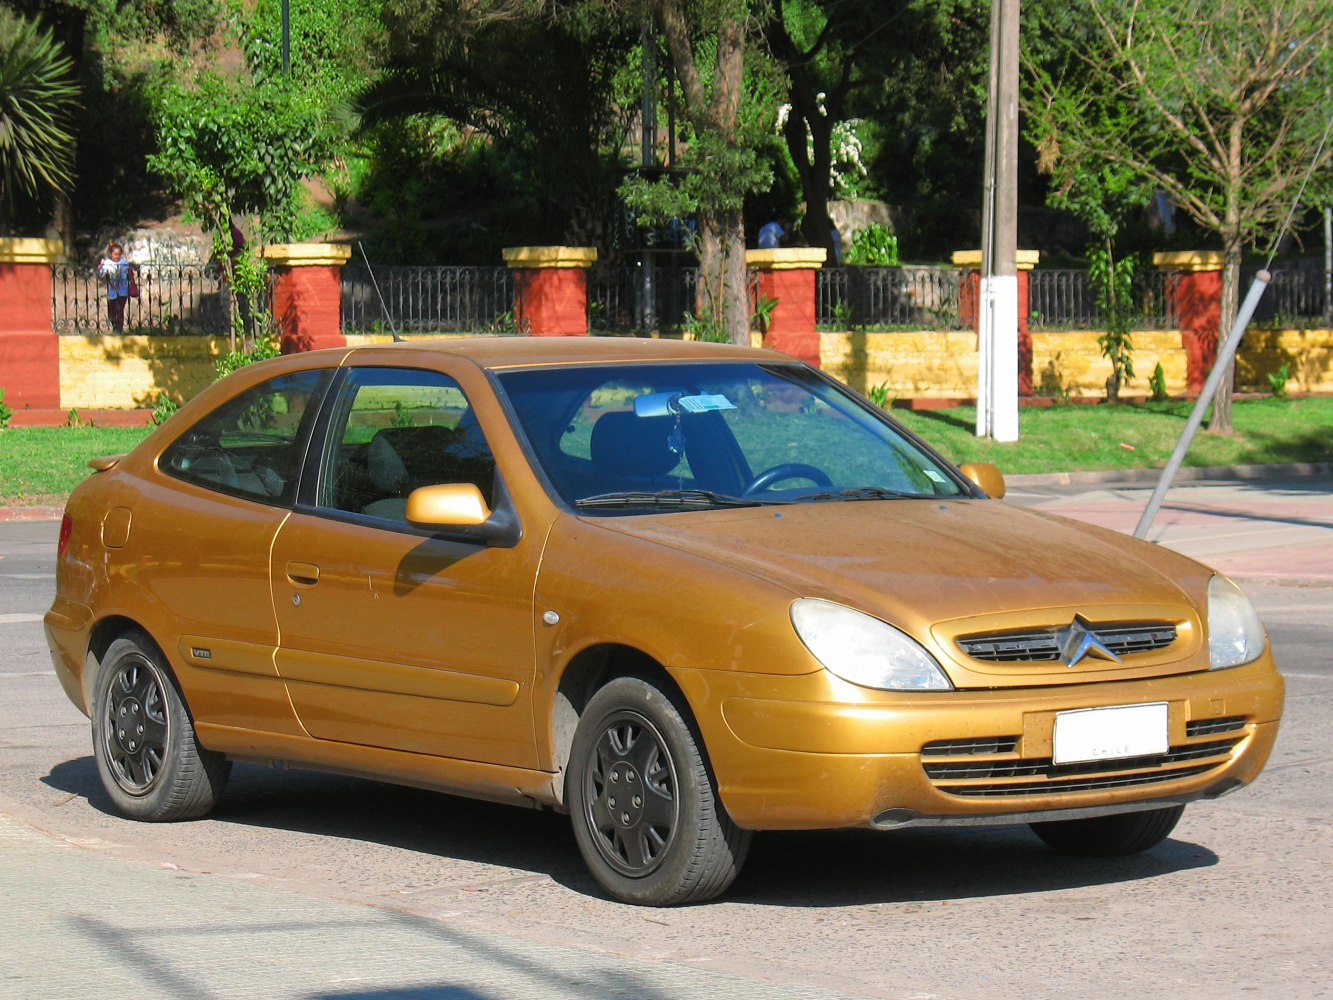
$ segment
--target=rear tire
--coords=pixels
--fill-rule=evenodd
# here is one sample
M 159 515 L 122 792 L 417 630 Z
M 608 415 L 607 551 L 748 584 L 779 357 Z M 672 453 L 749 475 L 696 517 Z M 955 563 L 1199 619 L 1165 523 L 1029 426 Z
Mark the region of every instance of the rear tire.
M 96 677 L 91 701 L 94 754 L 101 780 L 117 811 L 127 817 L 147 821 L 170 821 L 204 816 L 215 806 L 226 785 L 232 764 L 223 755 L 199 746 L 181 694 L 155 645 L 143 633 L 131 633 L 114 641 L 108 648 Z
M 1152 848 L 1168 837 L 1182 816 L 1185 806 L 1170 807 L 1084 819 L 1030 823 L 1031 830 L 1050 847 L 1064 854 L 1093 857 L 1108 857 L 1135 854 Z
M 617 901 L 636 905 L 667 906 L 706 900 L 725 892 L 739 872 L 749 848 L 751 833 L 735 827 L 719 800 L 698 739 L 685 714 L 666 693 L 644 678 L 626 677 L 613 680 L 594 695 L 584 711 L 574 737 L 567 779 L 567 795 L 576 841 L 587 866 L 602 888 Z

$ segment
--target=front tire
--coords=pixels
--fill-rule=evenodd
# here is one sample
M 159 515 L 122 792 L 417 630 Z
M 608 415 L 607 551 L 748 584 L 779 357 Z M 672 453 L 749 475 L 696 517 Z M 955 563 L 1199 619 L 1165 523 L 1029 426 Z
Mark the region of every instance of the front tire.
M 157 649 L 146 636 L 136 633 L 115 640 L 106 652 L 96 678 L 91 705 L 94 754 L 102 783 L 118 812 L 127 817 L 147 821 L 170 821 L 203 816 L 213 808 L 225 787 L 232 765 L 224 756 L 199 746 L 182 698 Z
M 685 717 L 685 711 L 653 683 L 638 677 L 614 679 L 594 695 L 583 713 L 572 744 L 566 791 L 576 840 L 587 867 L 605 891 L 618 901 L 637 905 L 666 906 L 706 900 L 726 891 L 738 873 L 750 845 L 751 834 L 734 826 L 717 797 L 698 739 Z
M 1053 849 L 1065 854 L 1092 857 L 1112 857 L 1138 853 L 1154 847 L 1169 836 L 1184 812 L 1184 805 L 1083 819 L 1034 823 L 1029 825 L 1034 833 Z

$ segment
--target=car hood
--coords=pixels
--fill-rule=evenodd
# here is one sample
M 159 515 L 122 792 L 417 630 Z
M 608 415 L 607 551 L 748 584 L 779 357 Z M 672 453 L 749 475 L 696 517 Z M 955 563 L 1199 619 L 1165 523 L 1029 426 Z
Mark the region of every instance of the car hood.
M 1198 595 L 1209 571 L 1186 558 L 1133 538 L 1058 517 L 1013 507 L 994 500 L 901 500 L 807 504 L 596 519 L 601 526 L 739 569 L 803 596 L 825 598 L 858 607 L 894 622 L 927 627 L 936 622 L 1050 608 L 1170 607 L 1185 615 L 1198 607 L 1183 587 L 1194 577 L 1190 591 Z

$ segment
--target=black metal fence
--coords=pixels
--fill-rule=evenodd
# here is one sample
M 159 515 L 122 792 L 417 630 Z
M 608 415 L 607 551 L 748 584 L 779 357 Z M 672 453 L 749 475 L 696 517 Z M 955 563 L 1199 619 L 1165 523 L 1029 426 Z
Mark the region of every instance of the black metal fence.
M 108 310 L 108 282 L 97 275 L 95 269 L 72 265 L 57 264 L 52 266 L 52 328 L 59 334 L 95 335 L 122 332 L 128 334 L 225 335 L 229 327 L 229 292 L 214 270 L 198 264 L 142 265 L 137 276 L 138 296 L 127 300 L 122 330 L 114 329 Z
M 1277 263 L 1271 269 L 1271 279 L 1256 309 L 1253 323 L 1264 326 L 1303 328 L 1333 323 L 1333 292 L 1322 260 L 1310 258 L 1299 258 Z M 1242 301 L 1251 286 L 1257 267 L 1243 267 L 1239 295 Z
M 389 332 L 394 328 L 401 332 L 515 332 L 513 273 L 507 267 L 444 267 L 380 266 L 371 271 L 361 264 L 349 264 L 342 272 L 341 310 L 343 331 L 356 333 Z
M 1029 272 L 1029 325 L 1031 329 L 1046 330 L 1090 329 L 1100 327 L 1105 321 L 1087 270 L 1081 269 L 1038 268 Z M 1131 326 L 1137 329 L 1173 329 L 1179 325 L 1174 288 L 1179 277 L 1177 273 L 1153 269 L 1137 273 L 1134 278 L 1134 299 L 1136 314 Z
M 827 267 L 816 272 L 816 323 L 822 329 L 839 330 L 851 328 L 953 330 L 964 328 L 959 307 L 963 272 L 951 267 L 928 265 L 905 265 L 894 267 Z
M 404 331 L 409 332 L 516 332 L 514 272 L 505 267 L 378 267 L 373 276 L 363 265 L 349 264 L 342 272 L 342 326 L 346 332 Z M 898 267 L 826 267 L 816 272 L 816 319 L 820 329 L 966 330 L 960 302 L 966 271 L 946 266 L 906 265 Z M 596 265 L 588 273 L 588 328 L 595 333 L 628 333 L 680 329 L 694 309 L 698 270 L 679 255 L 660 255 L 648 264 Z M 226 335 L 229 325 L 229 290 L 212 268 L 196 264 L 144 265 L 139 272 L 139 296 L 127 302 L 122 333 Z M 1294 259 L 1278 263 L 1253 321 L 1258 325 L 1304 327 L 1333 324 L 1333 298 L 1321 259 Z M 1039 268 L 1029 272 L 1029 326 L 1035 330 L 1095 329 L 1104 322 L 1086 269 Z M 86 266 L 52 266 L 52 318 L 55 331 L 62 334 L 115 333 L 108 313 L 107 283 Z M 1175 329 L 1178 325 L 1174 272 L 1150 269 L 1135 276 L 1136 329 Z M 1248 289 L 1255 268 L 1242 271 L 1241 296 Z

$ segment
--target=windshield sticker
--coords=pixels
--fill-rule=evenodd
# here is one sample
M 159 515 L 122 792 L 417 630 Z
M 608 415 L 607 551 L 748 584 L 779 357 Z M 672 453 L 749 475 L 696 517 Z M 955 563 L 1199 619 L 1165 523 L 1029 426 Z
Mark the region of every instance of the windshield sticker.
M 922 469 L 921 471 L 931 480 L 936 483 L 945 483 L 948 481 L 940 474 L 932 469 Z
M 731 410 L 737 407 L 725 396 L 718 394 L 702 394 L 700 395 L 680 396 L 673 401 L 678 408 L 688 413 L 698 413 L 722 410 Z

